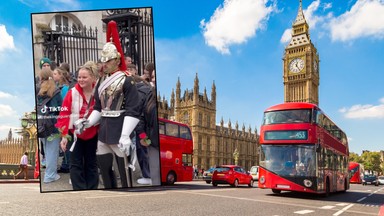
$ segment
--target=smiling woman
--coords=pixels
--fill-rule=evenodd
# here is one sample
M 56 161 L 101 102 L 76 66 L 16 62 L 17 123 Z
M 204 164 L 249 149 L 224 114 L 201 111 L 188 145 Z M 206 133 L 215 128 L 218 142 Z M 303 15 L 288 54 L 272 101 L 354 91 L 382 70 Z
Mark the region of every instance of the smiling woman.
M 64 152 L 70 149 L 69 160 L 71 165 L 69 169 L 71 183 L 74 190 L 97 189 L 99 182 L 96 157 L 97 141 L 97 134 L 98 126 L 93 126 L 88 128 L 75 134 L 76 126 L 77 122 L 83 118 L 87 118 L 92 111 L 95 103 L 93 95 L 95 83 L 98 78 L 99 72 L 95 62 L 89 61 L 80 67 L 78 74 L 78 82 L 67 94 L 64 99 L 62 106 L 67 109 L 61 111 L 56 127 L 60 129 L 60 137 L 62 137 L 60 143 L 61 148 Z M 76 139 L 75 143 L 72 139 Z

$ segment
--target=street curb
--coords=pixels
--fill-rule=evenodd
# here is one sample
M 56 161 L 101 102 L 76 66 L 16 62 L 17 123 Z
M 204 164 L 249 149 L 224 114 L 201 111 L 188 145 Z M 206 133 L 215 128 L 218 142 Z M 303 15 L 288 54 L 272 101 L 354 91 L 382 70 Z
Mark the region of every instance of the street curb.
M 28 180 L 20 179 L 12 180 L 14 179 L 2 179 L 1 181 L 0 179 L 0 184 L 7 184 L 22 183 L 40 183 L 40 180 L 38 179 L 32 179 Z

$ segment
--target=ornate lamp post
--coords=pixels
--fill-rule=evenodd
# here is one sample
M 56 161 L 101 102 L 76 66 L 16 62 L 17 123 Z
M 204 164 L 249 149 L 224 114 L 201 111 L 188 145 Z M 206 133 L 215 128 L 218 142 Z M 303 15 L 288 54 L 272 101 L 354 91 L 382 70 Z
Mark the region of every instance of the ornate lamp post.
M 29 152 L 29 163 L 33 166 L 35 165 L 34 154 L 37 148 L 37 135 L 36 116 L 36 111 L 34 110 L 31 112 L 24 113 L 24 115 L 21 119 L 22 133 L 28 135 L 28 147 L 26 147 L 25 151 Z
M 238 149 L 236 148 L 234 151 L 233 155 L 235 163 L 235 165 L 238 165 L 239 153 Z

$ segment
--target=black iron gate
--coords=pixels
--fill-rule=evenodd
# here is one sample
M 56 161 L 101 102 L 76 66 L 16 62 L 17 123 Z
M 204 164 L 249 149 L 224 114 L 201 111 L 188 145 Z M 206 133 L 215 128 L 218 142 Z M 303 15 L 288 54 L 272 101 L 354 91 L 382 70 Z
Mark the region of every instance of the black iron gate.
M 75 72 L 78 67 L 82 65 L 87 61 L 97 61 L 98 57 L 98 48 L 97 35 L 98 31 L 97 28 L 93 29 L 84 27 L 78 31 L 74 26 L 71 31 L 43 31 L 44 39 L 43 46 L 43 50 L 44 56 L 46 56 L 56 63 L 58 65 L 64 62 L 68 63 L 70 66 L 71 72 Z
M 107 24 L 109 21 L 114 20 L 117 24 L 119 32 L 120 40 L 121 45 L 125 56 L 130 56 L 133 62 L 138 68 L 138 72 L 141 76 L 145 64 L 150 62 L 155 63 L 154 38 L 153 25 L 152 12 L 152 8 L 136 8 L 138 9 L 114 10 L 108 10 L 107 12 L 110 16 L 103 19 L 103 22 Z
M 112 20 L 116 22 L 118 26 L 121 45 L 125 56 L 130 56 L 138 68 L 138 72 L 141 76 L 145 64 L 150 62 L 155 63 L 154 38 L 152 12 L 152 8 L 134 8 L 136 9 L 110 10 L 106 10 L 107 16 L 102 20 L 105 24 Z M 75 72 L 78 67 L 91 60 L 97 62 L 99 56 L 98 39 L 98 32 L 97 28 L 92 29 L 84 27 L 78 30 L 74 25 L 71 29 L 63 31 L 43 31 L 44 40 L 43 45 L 43 50 L 44 56 L 48 57 L 58 65 L 66 61 L 70 66 L 71 72 Z

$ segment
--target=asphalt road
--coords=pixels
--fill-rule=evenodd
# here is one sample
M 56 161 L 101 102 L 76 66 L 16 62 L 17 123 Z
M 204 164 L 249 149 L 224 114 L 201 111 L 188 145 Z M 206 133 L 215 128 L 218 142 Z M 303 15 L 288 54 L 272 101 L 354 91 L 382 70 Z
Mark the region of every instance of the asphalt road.
M 301 215 L 345 215 L 349 216 L 366 215 L 379 215 L 380 208 L 384 215 L 384 186 L 377 187 L 373 186 L 351 185 L 351 190 L 345 193 L 338 193 L 326 198 L 308 194 L 300 194 L 284 192 L 279 195 L 272 194 L 271 190 L 266 190 L 244 186 L 236 188 L 224 185 L 216 187 L 207 184 L 203 181 L 195 181 L 186 183 L 179 183 L 173 186 L 152 187 L 138 188 L 127 190 L 116 190 L 112 191 L 102 190 L 40 193 L 39 183 L 28 183 L 0 184 L 0 215 L 80 215 L 84 216 L 109 215 L 192 215 L 229 215 L 233 216 L 254 215 L 272 216 Z

